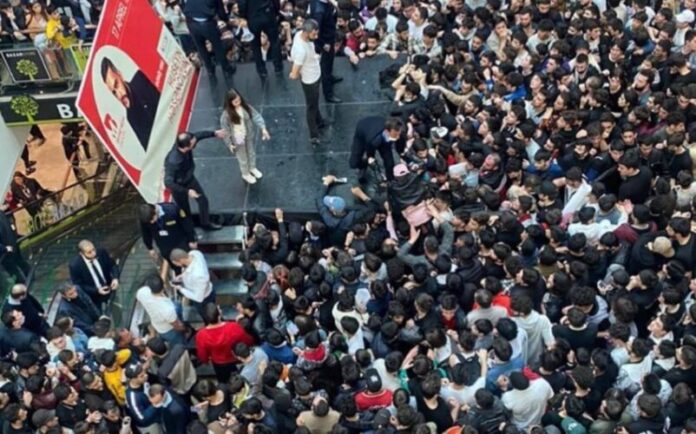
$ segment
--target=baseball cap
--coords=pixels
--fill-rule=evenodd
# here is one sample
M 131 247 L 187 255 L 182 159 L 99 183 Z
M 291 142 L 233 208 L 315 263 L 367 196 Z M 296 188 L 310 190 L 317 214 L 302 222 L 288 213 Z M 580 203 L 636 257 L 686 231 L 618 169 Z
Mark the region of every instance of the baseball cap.
M 648 249 L 654 253 L 658 254 L 665 257 L 670 257 L 674 256 L 675 252 L 670 241 L 667 237 L 662 236 L 655 238 L 655 240 L 647 245 Z
M 409 171 L 408 167 L 404 164 L 397 164 L 393 169 L 393 173 L 395 177 L 400 177 L 405 175 L 409 173 Z
M 50 421 L 56 417 L 56 414 L 54 410 L 38 409 L 32 416 L 31 422 L 36 428 L 40 428 Z
M 138 363 L 135 363 L 128 365 L 125 370 L 125 374 L 126 378 L 131 379 L 135 378 L 142 373 L 143 369 L 143 368 L 142 364 Z
M 344 211 L 346 206 L 346 203 L 344 199 L 338 196 L 325 196 L 323 199 L 323 204 L 335 212 L 340 213 Z
M 675 18 L 677 23 L 681 23 L 681 24 L 685 23 L 689 24 L 693 23 L 696 17 L 695 16 L 694 12 L 690 10 L 685 10 L 678 14 L 677 14 Z

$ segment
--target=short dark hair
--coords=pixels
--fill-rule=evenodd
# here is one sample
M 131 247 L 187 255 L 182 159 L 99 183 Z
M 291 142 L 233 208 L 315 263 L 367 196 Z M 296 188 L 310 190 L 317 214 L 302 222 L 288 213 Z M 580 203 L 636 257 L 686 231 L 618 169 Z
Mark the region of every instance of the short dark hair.
M 106 81 L 106 77 L 108 73 L 109 69 L 115 72 L 120 72 L 114 65 L 112 61 L 108 58 L 104 57 L 101 62 L 100 69 L 101 75 L 103 80 Z M 52 13 L 52 10 L 51 12 L 48 13 Z

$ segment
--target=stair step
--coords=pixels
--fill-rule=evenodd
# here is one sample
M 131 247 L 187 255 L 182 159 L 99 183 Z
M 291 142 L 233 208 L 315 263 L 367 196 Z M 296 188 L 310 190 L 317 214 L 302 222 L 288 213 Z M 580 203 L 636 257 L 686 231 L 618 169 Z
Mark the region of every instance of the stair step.
M 242 296 L 246 295 L 248 293 L 248 289 L 246 285 L 239 279 L 224 279 L 218 281 L 213 284 L 214 289 L 217 296 L 225 295 Z
M 222 229 L 214 231 L 206 231 L 200 228 L 196 228 L 196 233 L 199 245 L 209 245 L 232 244 L 242 244 L 244 240 L 245 227 L 240 225 L 234 226 L 224 226 Z
M 209 269 L 212 270 L 236 270 L 241 269 L 242 263 L 239 258 L 240 254 L 239 252 L 217 252 L 213 253 L 203 253 Z

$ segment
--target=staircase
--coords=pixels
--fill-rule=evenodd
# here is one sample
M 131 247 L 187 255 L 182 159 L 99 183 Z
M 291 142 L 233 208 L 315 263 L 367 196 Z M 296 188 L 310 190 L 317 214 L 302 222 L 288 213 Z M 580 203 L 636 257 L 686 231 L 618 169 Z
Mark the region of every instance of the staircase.
M 211 280 L 216 294 L 216 301 L 223 313 L 224 319 L 233 319 L 238 315 L 235 307 L 236 303 L 242 300 L 247 293 L 247 288 L 240 276 L 242 265 L 240 256 L 245 247 L 246 227 L 241 225 L 235 226 L 225 226 L 217 231 L 205 231 L 196 227 L 196 233 L 198 241 L 198 249 L 203 253 L 209 268 Z M 147 321 L 147 317 L 139 303 L 134 303 L 133 312 L 129 327 L 134 333 L 138 330 L 141 323 Z M 185 305 L 183 311 L 183 319 L 195 329 L 200 328 L 204 323 L 195 309 Z

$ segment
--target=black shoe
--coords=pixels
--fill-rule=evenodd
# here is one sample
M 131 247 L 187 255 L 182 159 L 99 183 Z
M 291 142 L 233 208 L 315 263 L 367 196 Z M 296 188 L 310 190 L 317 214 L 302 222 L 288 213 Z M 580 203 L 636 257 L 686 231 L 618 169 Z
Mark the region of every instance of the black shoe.
M 310 138 L 310 144 L 313 146 L 319 145 L 320 143 L 320 139 L 318 138 Z
M 29 166 L 25 168 L 26 175 L 29 175 L 35 172 L 36 170 L 36 168 L 32 166 Z
M 328 103 L 336 103 L 336 104 L 344 102 L 342 100 L 335 96 L 332 96 L 324 99 Z
M 37 162 L 33 160 L 29 160 L 29 162 L 28 166 L 31 167 L 35 166 L 37 163 Z
M 222 225 L 215 223 L 211 222 L 211 223 L 202 226 L 203 229 L 207 231 L 214 231 L 222 229 Z
M 342 82 L 344 80 L 343 77 L 337 76 L 331 76 L 331 80 L 332 84 L 336 84 Z

